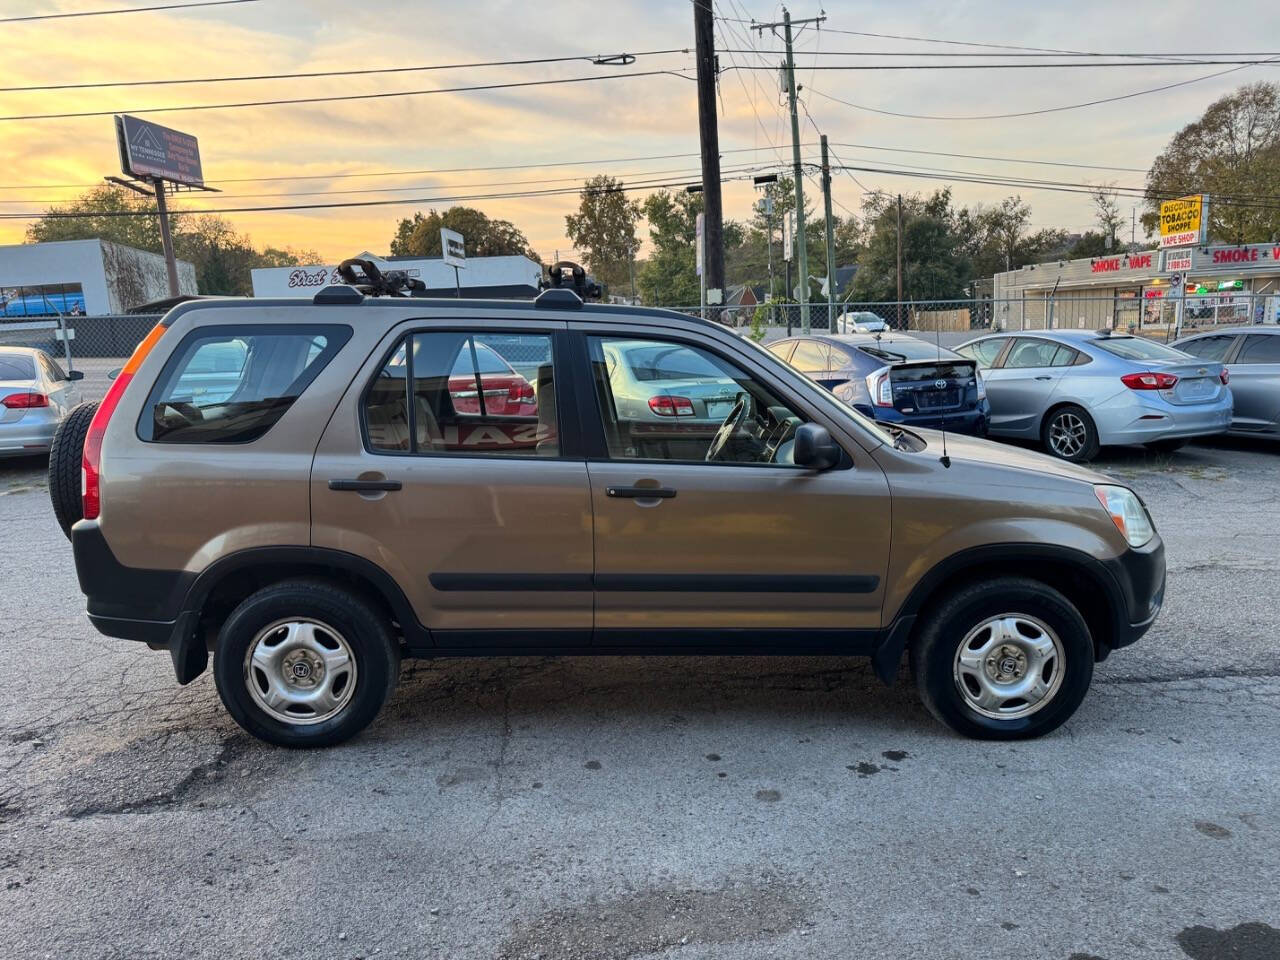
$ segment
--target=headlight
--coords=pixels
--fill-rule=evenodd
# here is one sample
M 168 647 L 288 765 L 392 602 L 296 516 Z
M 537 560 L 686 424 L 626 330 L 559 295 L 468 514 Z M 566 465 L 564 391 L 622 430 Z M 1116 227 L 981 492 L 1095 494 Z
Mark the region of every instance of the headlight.
M 1098 485 L 1093 488 L 1098 499 L 1111 518 L 1113 522 L 1131 547 L 1140 547 L 1150 541 L 1155 533 L 1153 525 L 1145 508 L 1137 496 L 1130 490 L 1124 487 L 1109 485 Z

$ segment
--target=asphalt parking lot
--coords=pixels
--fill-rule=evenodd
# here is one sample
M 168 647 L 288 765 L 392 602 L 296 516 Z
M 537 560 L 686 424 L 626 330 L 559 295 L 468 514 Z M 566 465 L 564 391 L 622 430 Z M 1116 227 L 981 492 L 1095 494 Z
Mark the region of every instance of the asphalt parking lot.
M 224 714 L 208 674 L 187 688 L 176 687 L 167 655 L 96 635 L 85 619 L 68 546 L 53 522 L 40 461 L 0 462 L 1 655 L 8 665 L 0 719 L 0 953 L 7 958 L 269 957 L 688 958 L 832 957 L 1267 960 L 1280 956 L 1280 610 L 1274 577 L 1280 562 L 1280 450 L 1224 440 L 1157 457 L 1140 450 L 1107 451 L 1095 466 L 1134 486 L 1149 502 L 1169 552 L 1168 604 L 1149 636 L 1099 666 L 1091 695 L 1066 727 L 1040 741 L 1005 746 L 960 740 L 931 719 L 904 680 L 885 689 L 864 662 L 830 658 L 518 659 L 410 663 L 382 719 L 356 740 L 330 751 L 301 753 L 271 749 L 249 738 Z

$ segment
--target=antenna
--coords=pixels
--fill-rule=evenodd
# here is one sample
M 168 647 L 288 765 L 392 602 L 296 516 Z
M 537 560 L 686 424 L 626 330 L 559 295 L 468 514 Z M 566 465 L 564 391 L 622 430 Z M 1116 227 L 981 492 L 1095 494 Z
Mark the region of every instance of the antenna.
M 947 451 L 945 415 L 945 401 L 942 406 L 941 421 L 940 427 L 942 435 L 942 454 L 940 461 L 944 468 L 948 468 L 952 465 Z M 938 365 L 941 366 L 941 347 L 940 342 L 941 320 L 939 317 L 936 321 L 935 332 L 935 340 L 936 344 Z

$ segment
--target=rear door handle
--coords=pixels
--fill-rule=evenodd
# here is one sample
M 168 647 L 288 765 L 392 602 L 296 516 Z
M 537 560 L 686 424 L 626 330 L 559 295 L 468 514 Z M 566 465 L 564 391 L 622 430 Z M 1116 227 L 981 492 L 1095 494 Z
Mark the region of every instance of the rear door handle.
M 359 492 L 382 491 L 398 491 L 402 489 L 402 481 L 394 480 L 329 479 L 328 488 L 334 491 L 355 491 Z
M 670 499 L 676 497 L 677 491 L 673 489 L 662 487 L 620 486 L 611 486 L 606 488 L 606 496 L 616 498 L 647 499 Z
M 1039 375 L 1034 378 L 1037 380 L 1044 381 L 1048 381 L 1054 378 L 1048 375 Z

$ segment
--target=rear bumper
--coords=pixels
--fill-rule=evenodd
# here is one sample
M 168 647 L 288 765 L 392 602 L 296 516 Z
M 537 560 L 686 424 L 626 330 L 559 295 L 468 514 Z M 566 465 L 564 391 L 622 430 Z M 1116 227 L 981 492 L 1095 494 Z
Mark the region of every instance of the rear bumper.
M 1211 435 L 1224 432 L 1230 427 L 1233 405 L 1231 394 L 1224 390 L 1224 395 L 1211 403 L 1188 405 L 1171 404 L 1157 397 L 1137 399 L 1100 418 L 1098 425 L 1101 443 L 1118 445 L 1143 443 L 1164 439 L 1172 439 Z
M 881 422 L 898 426 L 931 429 L 944 429 L 951 432 L 972 436 L 986 437 L 989 429 L 988 408 L 985 400 L 977 409 L 948 413 L 944 416 L 935 414 L 904 414 L 892 408 L 877 408 L 858 406 L 859 411 Z
M 106 635 L 157 643 L 165 626 L 172 630 L 195 575 L 178 571 L 128 567 L 120 563 L 111 550 L 96 521 L 80 520 L 72 527 L 71 540 L 80 587 L 87 599 L 87 612 L 93 625 Z
M 58 425 L 58 418 L 46 410 L 29 410 L 19 419 L 9 423 L 0 424 L 0 457 L 7 457 L 33 455 L 48 452 Z

